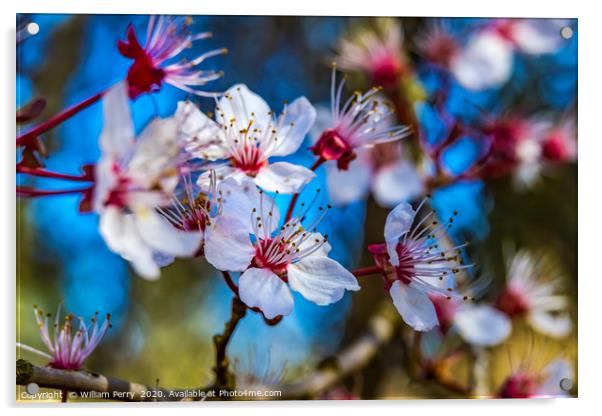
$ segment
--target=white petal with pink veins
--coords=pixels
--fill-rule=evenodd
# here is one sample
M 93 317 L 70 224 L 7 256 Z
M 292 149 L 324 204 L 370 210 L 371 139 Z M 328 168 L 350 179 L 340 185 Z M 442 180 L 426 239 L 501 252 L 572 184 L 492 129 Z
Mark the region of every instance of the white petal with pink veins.
M 256 128 L 262 131 L 267 129 L 272 119 L 271 111 L 268 105 L 260 96 L 249 90 L 247 86 L 243 84 L 236 84 L 227 90 L 223 97 L 219 101 L 216 110 L 216 121 L 222 125 L 229 125 L 234 121 L 236 127 L 240 130 L 249 128 L 252 119 L 252 129 Z
M 310 102 L 304 97 L 300 97 L 287 106 L 285 112 L 281 115 L 277 125 L 282 126 L 277 129 L 277 140 L 273 146 L 273 150 L 269 151 L 269 156 L 286 156 L 294 153 L 299 149 L 316 118 L 316 111 Z
M 205 256 L 208 262 L 219 270 L 226 271 L 243 271 L 248 267 L 255 253 L 255 249 L 251 243 L 247 224 L 236 218 L 232 217 L 220 216 L 215 221 L 211 231 L 207 233 L 205 241 Z
M 417 197 L 423 193 L 424 189 L 424 185 L 423 180 L 413 164 L 404 160 L 384 166 L 376 171 L 373 184 L 373 192 L 376 202 L 381 206 L 388 208 L 405 201 L 409 201 Z
M 451 70 L 460 83 L 470 90 L 481 90 L 499 86 L 507 81 L 510 77 L 513 65 L 513 49 L 510 43 L 498 35 L 493 32 L 486 31 L 474 36 L 469 42 L 465 49 L 455 56 L 451 63 Z
M 279 315 L 289 315 L 292 311 L 294 304 L 293 298 L 286 284 L 276 275 L 270 269 L 250 268 L 243 273 L 239 280 L 239 294 L 242 301 L 247 305 L 251 307 L 258 307 L 268 319 L 272 319 Z
M 360 289 L 356 277 L 337 262 L 327 257 L 321 256 L 309 256 L 296 263 L 289 265 L 287 269 L 289 282 L 292 289 L 299 292 L 307 299 L 319 305 L 326 305 L 337 302 L 343 297 L 345 290 L 349 290 L 356 291 Z
M 478 305 L 462 304 L 454 316 L 454 324 L 463 339 L 472 345 L 481 346 L 492 346 L 497 345 L 504 341 L 510 334 L 512 328 L 510 320 L 506 315 L 487 305 Z
M 433 303 L 431 301 L 426 294 L 419 290 L 410 286 L 404 284 L 399 281 L 395 281 L 389 291 L 394 304 L 404 321 L 416 331 L 427 331 L 438 325 L 438 321 Z
M 152 209 L 146 208 L 139 208 L 135 213 L 136 223 L 140 234 L 143 240 L 154 249 L 169 255 L 181 257 L 189 257 L 193 256 L 199 251 L 203 237 L 203 233 L 199 231 L 193 231 L 191 232 L 178 229 L 174 226 L 165 218 Z
M 388 214 L 385 225 L 384 235 L 391 264 L 395 266 L 399 266 L 399 260 L 396 248 L 400 237 L 409 231 L 415 216 L 415 212 L 411 205 L 407 202 L 403 202 L 398 205 Z
M 129 104 L 129 97 L 127 91 L 127 83 L 123 81 L 110 88 L 103 96 L 102 102 L 103 114 L 103 129 L 99 140 L 102 152 L 117 157 L 121 157 L 125 155 L 130 148 L 134 141 L 135 134 Z
M 258 186 L 267 191 L 273 192 L 277 191 L 284 194 L 298 193 L 308 183 L 316 176 L 314 172 L 304 167 L 287 162 L 277 162 L 262 168 L 255 178 L 255 182 Z
M 179 137 L 185 149 L 191 156 L 207 160 L 225 159 L 229 156 L 229 152 L 224 142 L 223 132 L 219 125 L 208 117 L 189 101 L 180 101 L 178 105 L 175 117 L 179 125 Z

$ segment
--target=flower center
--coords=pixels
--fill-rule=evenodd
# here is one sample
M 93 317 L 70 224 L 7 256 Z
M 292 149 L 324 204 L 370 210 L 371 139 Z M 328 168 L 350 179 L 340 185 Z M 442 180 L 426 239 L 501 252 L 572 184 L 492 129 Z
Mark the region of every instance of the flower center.
M 524 314 L 530 310 L 530 306 L 526 297 L 518 290 L 516 288 L 508 287 L 502 292 L 496 303 L 496 308 L 510 316 L 516 316 Z
M 286 282 L 286 269 L 290 261 L 290 256 L 295 248 L 286 243 L 282 238 L 278 237 L 273 239 L 265 239 L 259 240 L 256 244 L 256 254 L 252 261 L 252 266 L 260 268 L 268 268 Z
M 337 131 L 332 129 L 327 129 L 322 134 L 317 142 L 311 149 L 314 154 L 328 160 L 336 160 L 338 168 L 341 170 L 347 170 L 350 162 L 356 158 L 356 155 L 353 149 L 345 139 L 341 137 Z
M 538 383 L 535 377 L 529 374 L 523 372 L 519 372 L 509 377 L 502 386 L 498 395 L 502 398 L 528 398 L 534 395 L 538 387 Z
M 259 173 L 260 169 L 266 166 L 267 162 L 263 156 L 260 148 L 245 142 L 240 148 L 239 146 L 239 152 L 235 153 L 231 160 L 233 166 L 241 170 L 250 176 L 255 176 Z
M 385 56 L 375 61 L 372 72 L 373 83 L 388 89 L 393 88 L 398 85 L 400 75 L 402 71 L 402 68 L 398 60 L 391 56 Z
M 569 159 L 569 150 L 564 139 L 563 135 L 559 133 L 554 133 L 556 134 L 551 135 L 543 147 L 543 155 L 547 158 L 553 161 L 563 161 Z
M 144 93 L 156 91 L 160 89 L 162 82 L 166 75 L 163 69 L 155 67 L 151 58 L 147 53 L 135 59 L 127 74 L 129 96 L 133 99 Z

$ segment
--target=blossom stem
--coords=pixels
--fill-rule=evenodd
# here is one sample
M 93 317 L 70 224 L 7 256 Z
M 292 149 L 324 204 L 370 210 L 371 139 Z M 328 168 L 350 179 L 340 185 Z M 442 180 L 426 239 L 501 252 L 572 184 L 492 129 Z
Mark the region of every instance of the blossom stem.
M 72 106 L 67 108 L 45 121 L 37 125 L 27 132 L 17 137 L 16 142 L 17 147 L 26 145 L 31 143 L 35 138 L 60 124 L 73 116 L 83 109 L 86 108 L 100 99 L 104 93 L 104 91 L 102 91 Z
M 91 187 L 62 190 L 46 190 L 34 189 L 26 187 L 20 187 L 18 186 L 16 190 L 17 195 L 25 197 L 33 197 L 52 196 L 61 195 L 85 193 L 91 190 L 93 188 Z
M 28 174 L 34 176 L 66 180 L 78 182 L 92 182 L 94 179 L 89 175 L 83 175 L 81 176 L 65 174 L 51 171 L 41 168 L 33 168 L 18 164 L 16 167 L 16 173 Z
M 291 218 L 296 204 L 298 200 L 300 194 L 299 193 L 295 193 L 292 198 L 289 204 L 284 222 L 288 222 Z M 326 159 L 322 157 L 319 157 L 311 167 L 310 170 L 314 171 L 326 161 Z
M 374 274 L 381 273 L 381 268 L 377 266 L 368 266 L 370 267 L 360 268 L 353 271 L 352 270 L 352 274 L 357 277 L 366 276 Z
M 237 296 L 239 295 L 238 288 L 237 286 L 232 279 L 230 273 L 226 271 L 222 271 L 222 274 L 226 283 L 232 292 Z
M 229 343 L 238 323 L 246 314 L 247 306 L 242 302 L 238 296 L 235 296 L 232 301 L 231 316 L 228 322 L 225 324 L 223 333 L 214 336 L 213 338 L 216 350 L 216 363 L 214 370 L 216 377 L 215 385 L 218 390 L 222 388 L 231 389 L 235 387 L 235 380 L 234 376 L 229 369 L 229 362 L 226 351 Z

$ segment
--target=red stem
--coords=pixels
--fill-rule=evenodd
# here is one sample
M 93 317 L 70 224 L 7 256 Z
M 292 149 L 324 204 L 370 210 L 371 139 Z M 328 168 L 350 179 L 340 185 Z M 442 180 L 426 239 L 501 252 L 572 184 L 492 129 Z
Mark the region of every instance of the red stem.
M 55 172 L 40 168 L 32 168 L 22 165 L 16 165 L 16 173 L 28 174 L 34 176 L 51 178 L 60 179 L 78 182 L 91 182 L 95 180 L 87 175 L 82 176 L 72 175 Z
M 77 104 L 67 108 L 45 121 L 37 125 L 27 132 L 17 137 L 16 142 L 16 146 L 23 146 L 31 143 L 31 141 L 43 133 L 53 128 L 71 117 L 83 109 L 98 101 L 104 93 L 104 91 L 102 91 L 86 99 Z
M 288 207 L 284 222 L 288 222 L 291 218 L 294 210 L 294 208 L 298 200 L 300 194 L 296 192 L 293 196 Z M 322 164 L 327 160 L 322 157 L 319 157 L 311 167 L 310 170 L 314 171 Z
M 52 196 L 73 194 L 84 193 L 88 192 L 93 187 L 80 188 L 76 189 L 58 190 L 43 190 L 17 186 L 16 191 L 18 196 L 29 197 L 33 197 Z
M 381 273 L 381 268 L 377 266 L 368 266 L 370 267 L 360 268 L 353 271 L 352 270 L 352 274 L 357 277 L 365 276 L 374 274 Z
M 237 285 L 235 284 L 230 275 L 228 271 L 222 271 L 222 274 L 226 283 L 232 292 L 238 297 L 239 293 Z

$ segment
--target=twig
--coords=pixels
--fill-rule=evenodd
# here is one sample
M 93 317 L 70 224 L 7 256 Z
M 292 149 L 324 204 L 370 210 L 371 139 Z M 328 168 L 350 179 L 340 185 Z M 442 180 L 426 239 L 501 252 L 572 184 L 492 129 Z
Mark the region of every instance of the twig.
M 49 367 L 38 367 L 23 359 L 19 359 L 16 363 L 16 382 L 19 386 L 34 383 L 41 387 L 58 389 L 63 391 L 107 393 L 101 397 L 109 400 L 128 401 L 180 401 L 187 398 L 196 397 L 212 390 L 212 386 L 195 389 L 159 389 L 141 384 L 123 380 L 85 371 L 73 371 L 56 369 Z
M 235 296 L 232 301 L 231 318 L 225 325 L 223 333 L 213 337 L 216 350 L 216 364 L 214 368 L 214 371 L 216 375 L 215 384 L 218 388 L 235 388 L 235 383 L 234 376 L 229 370 L 229 361 L 227 357 L 226 350 L 229 342 L 235 330 L 238 323 L 246 314 L 247 306 L 240 300 L 239 296 Z

